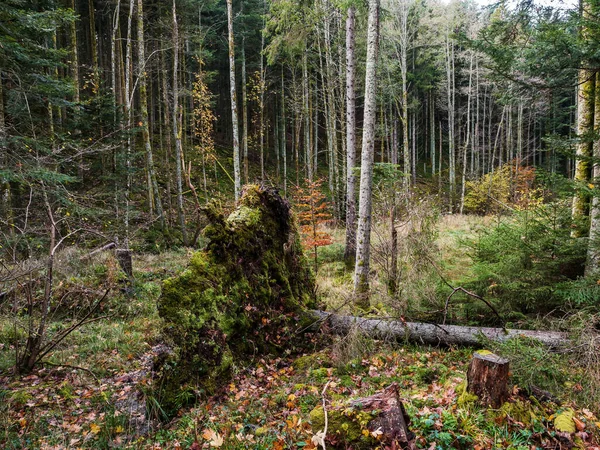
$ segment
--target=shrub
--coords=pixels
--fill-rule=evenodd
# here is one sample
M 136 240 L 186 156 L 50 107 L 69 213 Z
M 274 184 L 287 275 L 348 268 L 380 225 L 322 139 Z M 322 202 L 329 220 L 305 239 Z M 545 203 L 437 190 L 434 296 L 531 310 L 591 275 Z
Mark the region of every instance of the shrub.
M 522 167 L 518 161 L 514 160 L 476 180 L 466 182 L 466 192 L 464 206 L 466 212 L 481 214 L 488 214 L 497 213 L 505 209 L 512 209 L 523 210 L 540 205 L 542 198 L 542 190 L 535 186 L 536 174 L 536 169 L 530 166 Z
M 557 286 L 569 280 L 574 280 L 583 274 L 586 250 L 585 240 L 571 237 L 571 217 L 570 204 L 567 200 L 540 206 L 532 210 L 519 212 L 507 219 L 502 220 L 493 228 L 480 230 L 478 239 L 468 244 L 475 263 L 473 268 L 477 278 L 467 285 L 480 295 L 497 300 L 503 308 L 524 313 L 539 312 L 547 312 L 557 307 L 563 307 L 564 295 L 557 295 Z

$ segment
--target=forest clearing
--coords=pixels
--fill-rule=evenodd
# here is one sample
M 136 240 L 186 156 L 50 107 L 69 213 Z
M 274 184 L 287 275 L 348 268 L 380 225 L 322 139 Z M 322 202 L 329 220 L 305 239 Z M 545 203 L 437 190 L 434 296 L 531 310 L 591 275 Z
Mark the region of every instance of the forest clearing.
M 596 0 L 581 0 L 580 5 L 530 1 L 483 4 L 470 0 L 171 0 L 5 0 L 0 3 L 0 449 L 428 449 L 600 449 L 600 67 L 598 54 L 600 5 Z

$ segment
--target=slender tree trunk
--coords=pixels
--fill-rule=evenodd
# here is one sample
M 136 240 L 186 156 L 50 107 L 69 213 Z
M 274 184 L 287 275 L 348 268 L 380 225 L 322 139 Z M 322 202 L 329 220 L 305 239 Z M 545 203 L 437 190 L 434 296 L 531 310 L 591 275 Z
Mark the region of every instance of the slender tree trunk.
M 576 150 L 575 173 L 574 178 L 576 183 L 583 184 L 587 183 L 590 177 L 591 164 L 590 163 L 590 158 L 592 154 L 592 142 L 588 133 L 593 130 L 594 118 L 594 113 L 595 79 L 593 70 L 585 68 L 579 70 L 579 82 L 577 92 L 578 97 L 577 108 L 577 134 L 580 140 Z M 578 189 L 573 199 L 572 212 L 572 217 L 577 226 L 572 231 L 572 236 L 579 237 L 584 234 L 578 223 L 584 218 L 588 204 L 588 197 L 583 189 Z
M 134 0 L 130 0 L 127 27 L 126 49 L 125 70 L 125 114 L 127 122 L 127 132 L 132 128 L 132 102 L 133 98 L 132 89 L 132 72 L 131 68 L 132 64 L 132 22 L 134 10 Z M 125 199 L 126 199 L 125 212 L 125 249 L 129 250 L 130 228 L 130 197 L 132 185 L 132 138 L 128 132 L 126 156 L 126 167 L 127 175 Z
M 429 99 L 429 106 L 430 112 L 429 116 L 430 124 L 430 152 L 432 160 L 431 163 L 431 174 L 435 176 L 436 162 L 436 143 L 435 114 L 435 100 L 434 92 L 430 90 Z
M 284 197 L 287 197 L 287 135 L 286 128 L 287 122 L 286 118 L 285 97 L 286 99 L 285 92 L 284 75 L 283 68 L 282 66 L 281 77 L 281 117 L 282 121 L 281 130 L 281 150 L 283 161 L 283 183 Z
M 466 188 L 467 157 L 468 149 L 470 144 L 471 132 L 471 108 L 473 64 L 474 59 L 473 52 L 471 52 L 470 63 L 469 80 L 467 96 L 467 113 L 466 136 L 466 140 L 464 146 L 463 153 L 462 170 L 461 191 L 460 210 L 460 214 L 463 214 Z
M 372 182 L 374 158 L 376 102 L 376 89 L 377 83 L 376 72 L 379 38 L 379 0 L 369 0 L 368 32 L 367 41 L 367 57 L 365 87 L 364 129 L 362 143 L 360 193 L 357 238 L 357 247 L 355 273 L 354 290 L 357 306 L 364 309 L 368 309 L 369 305 L 370 240 L 371 228 L 372 193 Z
M 147 97 L 147 80 L 145 66 L 146 62 L 144 45 L 145 41 L 144 32 L 143 0 L 137 0 L 137 12 L 138 56 L 139 72 L 138 81 L 140 101 L 142 135 L 146 154 L 146 162 L 149 181 L 149 190 L 148 194 L 150 206 L 153 202 L 158 216 L 161 229 L 164 231 L 166 227 L 163 209 L 160 192 L 158 186 L 154 164 L 153 152 L 150 139 Z
M 114 125 L 117 126 L 117 107 L 118 103 L 117 94 L 117 47 L 116 49 L 117 41 L 117 33 L 119 29 L 120 0 L 117 0 L 117 2 L 114 13 L 113 22 L 113 28 L 111 38 L 111 77 L 112 97 L 114 113 Z
M 239 132 L 237 104 L 235 74 L 235 51 L 233 25 L 233 21 L 232 0 L 227 0 L 228 26 L 229 59 L 230 77 L 230 93 L 232 117 L 233 145 L 234 182 L 235 198 L 236 202 L 239 200 L 241 192 L 240 157 Z
M 247 89 L 246 59 L 245 52 L 245 37 L 242 38 L 241 57 L 241 62 L 242 66 L 241 70 L 242 106 L 242 137 L 243 159 L 244 181 L 247 185 L 249 181 L 249 170 L 248 137 L 248 112 Z
M 183 159 L 182 136 L 182 129 L 181 125 L 182 109 L 179 103 L 179 84 L 178 80 L 179 70 L 179 34 L 176 9 L 176 0 L 173 0 L 172 8 L 173 26 L 172 36 L 173 54 L 173 100 L 172 121 L 173 133 L 175 144 L 176 172 L 177 204 L 179 224 L 182 235 L 182 244 L 187 247 L 187 234 L 183 201 Z
M 172 183 L 171 179 L 172 173 L 171 169 L 172 147 L 171 135 L 170 111 L 169 92 L 167 80 L 167 71 L 165 63 L 164 48 L 162 48 L 160 59 L 161 64 L 161 68 L 160 72 L 162 88 L 163 124 L 165 131 L 165 142 L 164 165 L 164 170 L 166 174 L 166 189 L 168 214 L 166 216 L 166 222 L 168 228 L 172 222 L 170 219 L 173 210 L 172 199 Z
M 597 194 L 592 197 L 590 212 L 590 216 L 589 239 L 587 253 L 587 260 L 585 268 L 585 272 L 586 276 L 597 274 L 600 268 L 600 196 Z M 600 182 L 600 140 L 596 139 L 593 143 L 593 152 L 592 183 L 597 187 Z M 597 132 L 600 128 L 600 88 L 595 88 L 594 119 L 594 130 Z M 596 86 L 600 87 L 600 73 L 596 73 L 595 78 Z
M 356 256 L 356 206 L 355 193 L 356 177 L 354 173 L 354 168 L 356 164 L 356 114 L 355 73 L 355 8 L 352 4 L 348 9 L 346 23 L 346 147 L 347 165 L 346 172 L 347 176 L 346 181 L 346 245 L 344 257 L 347 262 L 354 261 Z
M 265 165 L 264 146 L 265 132 L 264 101 L 266 82 L 266 68 L 264 64 L 265 33 L 261 33 L 261 42 L 260 65 L 260 97 L 259 101 L 260 117 L 260 160 L 261 180 L 265 180 Z M 266 0 L 263 0 L 263 16 L 266 17 Z M 265 28 L 266 24 L 265 20 L 263 20 L 263 29 Z M 279 171 L 279 166 L 276 170 Z M 277 150 L 277 145 L 275 145 L 275 146 Z
M 100 88 L 100 74 L 99 65 L 98 48 L 96 32 L 95 21 L 95 13 L 94 0 L 88 0 L 89 20 L 90 25 L 89 27 L 90 35 L 90 39 L 92 58 L 92 69 L 93 91 L 94 95 L 98 93 Z
M 302 72 L 303 104 L 304 130 L 304 141 L 305 157 L 307 169 L 307 178 L 311 183 L 313 180 L 313 165 L 312 148 L 310 140 L 310 123 L 311 117 L 309 104 L 310 100 L 308 72 L 308 52 L 306 40 L 305 39 L 302 60 Z

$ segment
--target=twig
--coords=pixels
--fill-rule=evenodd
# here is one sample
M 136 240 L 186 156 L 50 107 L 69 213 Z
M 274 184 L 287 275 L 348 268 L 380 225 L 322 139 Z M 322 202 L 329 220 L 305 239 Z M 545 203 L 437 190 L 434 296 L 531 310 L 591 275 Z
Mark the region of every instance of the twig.
M 314 445 L 321 445 L 322 449 L 326 450 L 325 438 L 326 438 L 328 426 L 328 416 L 326 406 L 326 402 L 325 393 L 331 381 L 330 379 L 325 385 L 322 391 L 322 403 L 324 415 L 324 429 L 318 432 L 313 436 L 312 441 Z
M 72 365 L 66 364 L 59 364 L 53 363 L 46 361 L 44 361 L 40 364 L 47 365 L 51 365 L 49 366 L 68 368 L 84 371 L 88 373 L 95 379 L 98 384 L 100 384 L 100 381 L 98 377 L 89 369 L 79 366 Z
M 447 297 L 444 310 L 444 319 L 443 324 L 445 324 L 446 317 L 450 299 L 455 293 L 459 291 L 479 300 L 486 304 L 498 318 L 500 320 L 503 329 L 506 329 L 504 320 L 499 314 L 492 304 L 482 297 L 462 287 L 455 287 L 450 283 L 446 279 L 442 274 L 440 269 L 437 266 L 430 258 L 426 257 L 428 261 L 434 268 L 438 274 L 443 283 L 454 291 Z

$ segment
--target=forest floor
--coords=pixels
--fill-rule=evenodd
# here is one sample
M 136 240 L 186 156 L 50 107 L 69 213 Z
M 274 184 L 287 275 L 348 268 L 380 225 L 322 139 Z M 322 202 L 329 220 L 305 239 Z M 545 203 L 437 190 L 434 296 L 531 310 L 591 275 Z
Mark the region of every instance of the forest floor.
M 370 395 L 396 382 L 411 420 L 410 428 L 416 435 L 418 448 L 434 450 L 452 449 L 519 449 L 600 448 L 600 406 L 581 397 L 586 372 L 568 361 L 568 355 L 552 355 L 523 341 L 490 348 L 511 358 L 515 384 L 539 378 L 537 371 L 552 380 L 557 402 L 540 402 L 527 396 L 518 385 L 511 386 L 511 400 L 498 410 L 485 409 L 461 395 L 469 361 L 474 349 L 421 347 L 371 340 L 355 332 L 347 336 L 305 343 L 305 352 L 277 358 L 263 356 L 236 368 L 234 377 L 222 393 L 181 411 L 179 416 L 168 423 L 160 422 L 161 411 L 150 390 L 152 360 L 160 345 L 160 320 L 155 308 L 162 280 L 183 270 L 192 252 L 180 251 L 157 255 L 141 254 L 135 258 L 136 279 L 134 296 L 116 295 L 106 307 L 112 318 L 92 323 L 73 333 L 39 370 L 19 378 L 6 375 L 15 358 L 11 343 L 11 317 L 0 317 L 0 447 L 8 449 L 135 448 L 152 449 L 247 448 L 252 449 L 315 448 L 309 415 L 315 407 Z M 326 252 L 319 270 L 320 294 L 339 306 L 346 302 L 351 276 L 338 258 L 343 233 L 335 232 L 335 244 Z M 468 267 L 465 253 L 453 252 L 455 240 L 484 223 L 470 219 L 450 218 L 437 238 L 440 250 L 449 262 L 445 269 L 458 278 Z M 104 255 L 75 275 L 90 282 L 111 275 L 116 267 L 110 256 Z M 570 435 L 558 432 L 554 423 L 565 414 L 573 414 L 576 432 Z

